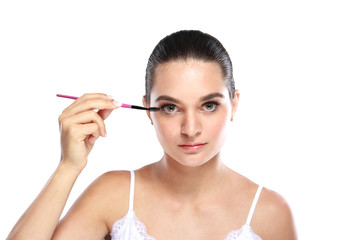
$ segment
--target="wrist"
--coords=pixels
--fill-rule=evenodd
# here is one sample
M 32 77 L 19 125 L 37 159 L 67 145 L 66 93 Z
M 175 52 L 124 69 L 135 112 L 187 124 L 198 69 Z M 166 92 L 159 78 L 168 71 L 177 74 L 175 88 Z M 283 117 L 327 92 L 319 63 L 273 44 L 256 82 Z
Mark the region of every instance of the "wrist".
M 74 164 L 71 164 L 67 161 L 63 159 L 61 159 L 61 160 L 58 167 L 57 171 L 62 172 L 60 173 L 65 173 L 76 177 L 80 175 L 83 169 L 73 165 Z

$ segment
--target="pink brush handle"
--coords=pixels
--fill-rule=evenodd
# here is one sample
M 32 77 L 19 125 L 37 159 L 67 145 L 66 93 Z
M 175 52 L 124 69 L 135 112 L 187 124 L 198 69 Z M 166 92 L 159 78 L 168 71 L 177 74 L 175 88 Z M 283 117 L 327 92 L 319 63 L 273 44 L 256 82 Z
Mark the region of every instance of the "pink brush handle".
M 74 99 L 74 100 L 78 99 L 78 97 L 66 95 L 58 94 L 56 94 L 57 97 L 61 97 L 65 98 Z
M 77 99 L 80 97 L 66 95 L 60 94 L 56 94 L 57 97 L 67 98 L 76 100 Z M 132 105 L 126 104 L 122 104 L 121 107 L 127 108 L 131 108 Z
M 133 105 L 126 104 L 122 104 L 121 107 L 126 108 L 131 108 L 132 106 Z

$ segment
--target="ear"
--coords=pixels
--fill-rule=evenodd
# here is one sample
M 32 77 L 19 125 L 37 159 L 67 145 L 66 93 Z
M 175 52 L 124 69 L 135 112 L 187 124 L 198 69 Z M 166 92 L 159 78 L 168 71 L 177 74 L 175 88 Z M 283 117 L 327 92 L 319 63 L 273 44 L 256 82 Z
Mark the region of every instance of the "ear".
M 235 90 L 234 97 L 231 101 L 232 101 L 232 108 L 231 117 L 231 121 L 233 121 L 234 116 L 237 109 L 238 103 L 239 103 L 240 95 L 240 94 L 238 90 Z
M 149 105 L 146 100 L 146 98 L 144 95 L 142 101 L 144 107 L 148 108 L 149 106 Z M 150 115 L 150 111 L 146 111 L 147 114 L 151 122 L 152 122 L 151 116 Z

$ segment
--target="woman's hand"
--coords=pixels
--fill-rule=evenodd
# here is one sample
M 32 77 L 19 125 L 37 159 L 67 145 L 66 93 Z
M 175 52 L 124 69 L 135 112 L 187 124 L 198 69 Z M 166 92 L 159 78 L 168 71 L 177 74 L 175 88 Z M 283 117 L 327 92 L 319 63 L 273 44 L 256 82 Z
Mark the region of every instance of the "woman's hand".
M 104 94 L 86 94 L 78 99 L 66 109 L 63 112 L 59 117 L 59 122 L 61 134 L 61 163 L 38 196 L 21 217 L 10 233 L 7 239 L 33 239 L 46 240 L 51 239 L 58 224 L 60 217 L 72 188 L 77 178 L 81 171 L 86 165 L 88 155 L 97 139 L 101 136 L 106 136 L 106 131 L 104 121 L 111 113 L 114 109 L 118 108 L 118 103 L 108 96 Z
M 86 165 L 88 156 L 96 141 L 100 136 L 105 137 L 106 135 L 106 130 L 104 121 L 111 113 L 115 109 L 119 107 L 117 102 L 110 97 L 104 94 L 85 94 L 64 110 L 59 117 L 59 123 L 61 135 L 61 162 L 81 172 Z

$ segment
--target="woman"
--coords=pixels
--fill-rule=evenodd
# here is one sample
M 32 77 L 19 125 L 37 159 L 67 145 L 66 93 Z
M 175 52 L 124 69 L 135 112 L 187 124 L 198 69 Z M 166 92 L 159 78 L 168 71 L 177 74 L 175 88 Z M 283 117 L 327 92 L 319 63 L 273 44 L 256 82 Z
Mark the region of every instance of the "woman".
M 142 100 L 145 107 L 158 107 L 160 111 L 147 111 L 147 115 L 153 125 L 160 143 L 165 151 L 161 160 L 133 172 L 117 171 L 106 173 L 93 182 L 74 204 L 65 217 L 58 222 L 72 187 L 77 178 L 86 165 L 89 152 L 98 138 L 107 136 L 104 121 L 118 106 L 118 102 L 104 94 L 85 94 L 63 111 L 59 118 L 62 151 L 60 164 L 46 186 L 20 219 L 7 239 L 102 239 L 111 232 L 112 239 L 156 239 L 160 240 L 177 239 L 238 239 L 291 240 L 296 238 L 291 212 L 285 200 L 276 193 L 260 186 L 225 166 L 221 160 L 220 151 L 225 139 L 228 126 L 235 114 L 239 99 L 239 93 L 234 86 L 231 61 L 225 49 L 217 39 L 199 31 L 181 31 L 169 35 L 159 42 L 150 56 L 146 72 L 146 93 Z M 93 109 L 100 109 L 96 113 Z

